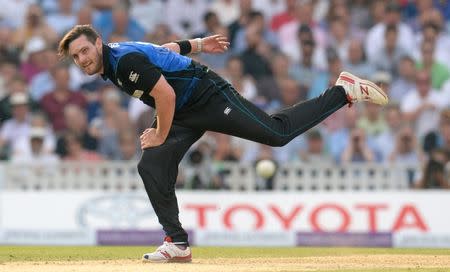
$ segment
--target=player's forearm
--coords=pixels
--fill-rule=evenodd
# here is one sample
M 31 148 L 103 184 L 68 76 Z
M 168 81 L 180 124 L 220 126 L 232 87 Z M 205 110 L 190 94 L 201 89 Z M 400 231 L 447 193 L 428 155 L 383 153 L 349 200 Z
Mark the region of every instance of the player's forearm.
M 161 45 L 166 48 L 167 48 L 172 51 L 179 53 L 189 54 L 190 53 L 198 53 L 202 52 L 202 40 L 201 38 L 198 38 L 194 39 L 184 40 L 189 43 L 184 45 L 183 44 L 180 40 L 180 42 L 173 42 Z M 182 50 L 181 46 L 185 46 L 185 48 L 189 48 L 188 53 L 186 50 Z
M 156 133 L 160 139 L 164 142 L 167 137 L 171 127 L 174 115 L 175 110 L 176 98 L 174 92 L 155 98 L 155 107 L 157 114 L 157 124 Z

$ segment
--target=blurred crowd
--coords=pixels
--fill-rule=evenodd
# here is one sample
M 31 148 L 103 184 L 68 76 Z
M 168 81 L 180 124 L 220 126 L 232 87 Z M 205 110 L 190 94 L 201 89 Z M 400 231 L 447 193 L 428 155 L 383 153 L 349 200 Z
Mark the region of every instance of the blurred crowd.
M 227 36 L 231 42 L 230 51 L 220 55 L 199 54 L 191 57 L 209 66 L 226 78 L 245 97 L 269 113 L 319 95 L 336 80 L 341 71 L 345 70 L 373 81 L 384 89 L 390 97 L 390 104 L 384 108 L 371 104 L 360 104 L 342 109 L 318 126 L 281 148 L 274 148 L 220 134 L 209 132 L 191 148 L 181 164 L 194 166 L 179 174 L 179 184 L 193 188 L 224 188 L 222 165 L 227 161 L 253 164 L 261 159 L 271 159 L 280 164 L 291 162 L 312 163 L 368 163 L 421 165 L 423 170 L 412 185 L 421 188 L 449 188 L 445 169 L 450 155 L 450 1 L 416 0 L 379 1 L 361 0 L 82 0 L 0 0 L 0 133 L 0 158 L 11 162 L 51 165 L 63 161 L 136 160 L 140 155 L 139 134 L 153 122 L 153 111 L 138 100 L 126 96 L 109 83 L 95 77 L 84 75 L 72 62 L 57 59 L 56 45 L 65 31 L 77 24 L 91 24 L 98 30 L 105 42 L 142 41 L 161 44 L 180 39 L 206 36 L 219 33 Z

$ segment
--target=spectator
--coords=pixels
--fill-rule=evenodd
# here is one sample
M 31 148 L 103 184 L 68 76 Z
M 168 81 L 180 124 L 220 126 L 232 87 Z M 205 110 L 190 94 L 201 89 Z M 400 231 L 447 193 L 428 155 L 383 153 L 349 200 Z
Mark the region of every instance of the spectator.
M 148 33 L 154 31 L 156 25 L 163 23 L 167 15 L 163 2 L 160 0 L 132 0 L 130 10 L 130 16 L 135 19 L 144 30 Z
M 236 50 L 235 45 L 239 42 L 238 39 L 242 39 L 242 37 L 237 37 L 238 32 L 239 32 L 251 25 L 252 17 L 255 11 L 252 8 L 252 0 L 239 0 L 239 15 L 234 21 L 233 19 L 231 23 L 227 23 L 221 20 L 222 24 L 228 26 L 229 34 L 230 45 L 231 49 L 235 52 L 239 52 L 241 50 Z M 253 26 L 262 34 L 263 31 L 256 25 Z M 231 1 L 225 0 L 224 2 L 229 2 Z M 234 2 L 237 3 L 237 1 Z
M 354 163 L 359 162 L 359 163 L 363 162 L 367 163 L 371 162 L 375 162 L 376 158 L 375 154 L 368 144 L 367 138 L 363 130 L 359 128 L 354 128 L 351 132 L 346 147 L 341 155 L 341 162 L 344 163 L 350 163 L 348 162 Z
M 58 58 L 57 54 L 55 50 L 47 49 L 49 50 L 45 50 L 43 57 L 45 60 L 45 65 L 41 65 L 42 69 L 30 80 L 29 85 L 29 91 L 30 95 L 35 101 L 39 102 L 45 94 L 49 93 L 55 88 L 53 79 L 50 72 L 53 68 L 57 66 L 58 62 Z
M 306 95 L 306 91 L 302 90 L 299 85 L 295 80 L 289 78 L 285 78 L 280 82 L 281 92 L 281 103 L 277 110 L 291 106 L 305 99 Z M 305 149 L 305 139 L 304 135 L 300 135 L 287 144 L 281 147 L 279 147 L 273 150 L 273 156 L 279 163 L 283 163 L 293 161 L 298 158 L 298 151 Z
M 416 63 L 419 70 L 425 70 L 431 74 L 431 85 L 434 90 L 440 91 L 443 85 L 450 77 L 450 72 L 448 68 L 439 61 L 435 61 L 434 58 L 435 45 L 432 41 L 424 40 L 421 46 L 421 54 L 422 58 L 421 62 Z
M 121 0 L 90 0 L 89 2 L 93 9 L 100 11 L 105 11 L 110 10 L 116 5 L 121 2 L 123 1 Z
M 238 152 L 232 143 L 232 136 L 227 135 L 218 133 L 214 134 L 216 140 L 215 147 L 212 159 L 215 161 L 238 161 L 240 152 Z
M 74 104 L 70 104 L 65 107 L 63 112 L 64 120 L 67 125 L 66 129 L 58 134 L 57 144 L 56 151 L 59 156 L 63 157 L 67 155 L 67 151 L 66 146 L 64 135 L 67 134 L 74 134 L 81 140 L 82 148 L 88 150 L 93 151 L 97 150 L 98 145 L 97 140 L 88 129 L 86 113 L 78 106 Z
M 423 160 L 422 153 L 419 145 L 413 131 L 412 127 L 408 126 L 402 126 L 397 133 L 395 141 L 395 147 L 393 151 L 389 157 L 389 162 L 397 164 L 413 165 L 419 165 Z
M 29 135 L 30 123 L 30 114 L 28 105 L 29 97 L 24 93 L 13 93 L 10 99 L 10 102 L 12 106 L 12 118 L 6 121 L 3 125 L 0 130 L 0 159 L 7 159 L 10 155 L 13 143 Z
M 299 156 L 302 162 L 313 164 L 322 164 L 333 163 L 333 160 L 330 155 L 326 152 L 324 140 L 319 130 L 315 129 L 307 132 L 306 138 L 307 146 L 306 150 L 299 152 Z
M 411 57 L 407 56 L 403 56 L 397 64 L 397 70 L 396 74 L 398 75 L 392 84 L 389 94 L 390 100 L 396 103 L 400 103 L 406 96 L 409 92 L 415 89 L 415 78 L 416 72 L 415 61 Z
M 263 77 L 256 82 L 258 93 L 265 99 L 264 104 L 268 109 L 272 106 L 269 104 L 274 104 L 279 103 L 281 98 L 280 91 L 281 87 L 280 85 L 282 80 L 289 78 L 289 71 L 290 63 L 289 58 L 284 54 L 278 51 L 273 57 L 271 64 L 271 69 L 274 75 L 270 75 Z
M 377 1 L 355 0 L 357 1 L 352 1 L 352 3 L 350 7 L 349 6 L 350 12 L 350 19 L 355 28 L 362 30 L 364 29 L 368 29 L 370 25 L 370 20 L 371 18 L 370 13 L 371 9 L 370 5 L 372 5 L 376 4 L 381 5 L 382 8 L 384 13 L 384 3 L 379 1 L 378 1 Z
M 364 51 L 363 43 L 358 39 L 353 39 L 349 42 L 348 49 L 348 58 L 346 62 L 344 62 L 344 70 L 348 71 L 360 77 L 365 78 L 370 78 L 375 71 L 375 68 L 367 61 L 365 52 Z
M 47 57 L 46 50 L 48 49 L 45 40 L 39 36 L 35 36 L 28 40 L 25 46 L 22 57 L 24 60 L 21 65 L 20 71 L 28 83 L 39 73 L 46 69 L 47 65 Z
M 46 132 L 44 128 L 35 127 L 30 129 L 29 136 L 24 139 L 30 147 L 30 151 L 26 153 L 14 153 L 11 157 L 11 163 L 17 165 L 20 171 L 16 171 L 14 180 L 23 182 L 24 186 L 30 180 L 40 179 L 47 180 L 59 170 L 55 167 L 59 162 L 59 157 L 55 154 L 46 150 L 45 147 L 45 138 Z M 36 183 L 34 189 L 39 189 L 41 185 Z
M 447 167 L 449 159 L 447 151 L 441 149 L 437 149 L 432 152 L 430 157 L 424 166 L 422 177 L 419 178 L 414 185 L 415 188 L 422 189 L 450 189 L 450 184 L 448 178 L 448 167 Z
M 13 29 L 9 27 L 0 25 L 0 63 L 6 62 L 8 61 L 16 63 L 19 63 L 20 53 L 20 52 L 19 48 L 15 47 L 13 43 Z
M 237 26 L 246 24 L 245 23 L 247 12 L 251 10 L 251 1 L 246 0 L 242 1 L 249 5 L 245 6 L 246 5 L 240 5 L 239 1 L 233 0 L 218 0 L 211 4 L 210 10 L 216 13 L 219 19 L 220 23 L 226 26 L 229 26 L 233 24 Z
M 134 100 L 130 100 L 130 104 L 128 112 L 131 120 L 132 120 L 134 126 L 136 127 L 136 131 L 138 135 L 140 135 L 148 128 L 152 125 L 155 119 L 155 111 L 154 109 L 150 107 L 146 107 L 146 109 L 138 114 L 135 120 L 133 117 L 133 113 L 134 111 L 131 107 L 131 101 L 133 101 Z M 138 100 L 134 102 L 138 103 L 139 102 L 146 106 L 146 105 L 142 103 L 143 102 L 137 99 L 135 100 Z
M 162 23 L 155 26 L 155 30 L 152 32 L 147 34 L 146 39 L 149 42 L 160 45 L 171 42 L 172 41 L 178 39 L 179 36 L 176 35 L 167 24 Z
M 245 50 L 248 46 L 247 47 L 246 33 L 248 28 L 254 28 L 257 32 L 261 34 L 263 40 L 267 44 L 272 48 L 277 48 L 277 42 L 275 34 L 269 30 L 266 26 L 264 18 L 262 13 L 258 11 L 252 11 L 246 16 L 248 17 L 247 21 L 248 21 L 246 25 L 238 30 L 235 34 L 235 38 L 233 44 L 233 52 L 240 53 Z
M 30 152 L 24 152 L 14 153 L 11 158 L 12 162 L 17 164 L 26 165 L 26 167 L 32 167 L 34 171 L 33 171 L 36 175 L 36 172 L 46 171 L 51 170 L 48 168 L 56 165 L 59 161 L 59 157 L 53 152 L 48 150 L 45 146 L 45 141 L 47 134 L 46 128 L 36 127 L 32 127 L 29 132 L 29 137 L 27 143 L 29 144 Z
M 122 130 L 119 132 L 118 139 L 118 144 L 119 150 L 117 160 L 126 161 L 133 160 L 137 160 L 140 158 L 141 152 L 140 146 L 135 133 L 131 130 Z
M 84 25 L 85 24 L 91 24 L 92 26 L 93 22 L 94 12 L 92 7 L 88 5 L 85 5 L 79 9 L 76 16 L 77 17 L 77 21 L 76 24 Z
M 405 117 L 406 121 L 415 124 L 415 132 L 421 141 L 427 133 L 438 128 L 439 114 L 440 109 L 448 103 L 448 101 L 443 101 L 443 96 L 431 87 L 431 78 L 428 72 L 424 71 L 419 71 L 416 75 L 416 89 L 408 93 L 401 102 L 401 109 Z
M 51 14 L 47 17 L 47 21 L 49 25 L 53 28 L 59 36 L 61 36 L 74 25 L 75 25 L 77 21 L 77 17 L 73 11 L 73 0 L 58 0 L 58 13 Z
M 7 85 L 10 81 L 13 78 L 19 75 L 20 75 L 19 70 L 18 64 L 10 61 L 3 61 L 5 62 L 0 62 L 0 97 L 3 97 L 2 98 L 9 93 L 10 93 L 7 89 Z
M 393 152 L 395 147 L 396 137 L 401 126 L 403 121 L 403 117 L 399 107 L 397 104 L 389 104 L 385 110 L 385 116 L 387 127 L 381 134 L 377 135 L 374 139 L 376 150 L 380 151 L 381 159 L 382 162 L 388 162 L 389 155 Z
M 424 41 L 431 42 L 434 46 L 434 57 L 433 55 L 434 60 L 440 62 L 445 65 L 450 70 L 450 62 L 445 60 L 450 60 L 450 54 L 447 49 L 450 47 L 450 38 L 446 32 L 442 28 L 444 27 L 442 21 L 438 24 L 429 22 L 425 24 L 417 39 L 417 44 L 422 45 Z M 416 59 L 421 59 L 421 52 L 415 52 Z
M 270 23 L 273 17 L 278 14 L 282 13 L 286 8 L 286 2 L 290 2 L 289 1 L 283 0 L 259 0 L 257 1 L 253 0 L 252 2 L 252 6 L 254 10 L 262 12 L 266 21 L 269 25 L 268 26 L 271 31 L 274 31 L 271 27 Z
M 300 84 L 301 84 L 304 89 L 308 90 L 311 88 L 314 78 L 319 71 L 318 67 L 314 65 L 313 58 L 314 53 L 316 44 L 314 40 L 310 39 L 309 40 L 305 40 L 301 42 L 301 62 L 293 64 L 290 69 L 290 76 L 296 80 Z
M 121 37 L 121 39 L 137 41 L 142 41 L 145 36 L 145 31 L 133 18 L 129 16 L 128 8 L 124 3 L 119 3 L 114 5 L 111 11 L 103 11 L 94 22 L 95 28 L 101 33 L 104 40 L 107 41 L 111 41 L 111 37 L 116 38 Z
M 243 65 L 241 59 L 237 57 L 232 57 L 228 59 L 226 72 L 225 77 L 236 89 L 243 97 L 249 100 L 255 102 L 258 98 L 258 93 L 256 88 L 255 83 L 252 77 L 247 75 L 244 75 L 243 70 Z
M 17 156 L 21 157 L 23 156 L 27 158 L 31 155 L 32 151 L 32 147 L 30 144 L 30 138 L 33 130 L 39 130 L 44 132 L 43 139 L 42 152 L 49 154 L 53 154 L 56 146 L 56 138 L 51 127 L 46 118 L 44 114 L 40 112 L 36 112 L 29 118 L 31 119 L 29 132 L 27 136 L 20 139 L 15 140 L 12 149 L 12 156 Z
M 251 25 L 247 30 L 246 36 L 247 42 L 247 48 L 240 56 L 244 65 L 244 73 L 252 76 L 255 80 L 259 80 L 261 78 L 265 76 L 271 75 L 270 65 L 268 59 L 264 57 L 263 49 L 266 45 L 263 39 L 262 34 L 255 25 Z
M 15 93 L 27 94 L 27 88 L 26 82 L 24 80 L 21 76 L 16 76 L 10 80 L 7 85 L 8 94 L 4 98 L 0 100 L 0 124 L 12 117 L 12 109 L 11 98 Z M 27 95 L 28 101 L 29 109 L 33 110 L 37 110 L 38 105 Z
M 399 41 L 397 25 L 387 25 L 385 29 L 384 42 L 383 46 L 377 49 L 373 50 L 371 57 L 369 60 L 376 70 L 381 70 L 386 71 L 392 74 L 396 73 L 395 72 L 396 64 L 403 56 L 409 54 L 406 48 L 402 47 L 402 44 L 397 41 Z
M 415 46 L 415 40 L 412 31 L 409 26 L 401 22 L 401 8 L 396 2 L 391 2 L 385 6 L 385 10 L 380 14 L 383 14 L 383 19 L 371 28 L 367 34 L 365 45 L 367 56 L 370 62 L 373 62 L 378 59 L 377 51 L 381 48 L 383 48 L 383 41 L 385 41 L 387 26 L 391 26 L 391 33 L 388 38 L 392 38 L 394 28 L 396 31 L 396 36 L 398 37 L 395 42 L 398 46 L 400 48 L 406 52 L 414 52 Z M 383 5 L 383 1 L 374 1 L 374 5 Z
M 349 48 L 351 40 L 350 33 L 350 28 L 349 30 L 350 25 L 346 24 L 345 20 L 339 17 L 336 17 L 331 19 L 329 27 L 330 33 L 328 37 L 329 41 L 328 40 L 327 44 L 336 51 L 339 57 L 343 62 L 347 62 L 349 53 Z
M 423 149 L 428 155 L 432 150 L 440 148 L 441 149 L 450 150 L 450 109 L 446 108 L 440 112 L 439 125 L 438 129 L 429 133 L 425 136 L 423 145 Z
M 429 6 L 424 9 L 420 10 L 418 15 L 415 17 L 415 21 L 413 25 L 415 29 L 418 36 L 420 37 L 420 31 L 423 31 L 425 25 L 429 24 L 433 24 L 437 26 L 445 32 L 446 27 L 447 28 L 446 24 L 447 18 L 444 19 L 444 16 L 448 18 L 448 10 L 447 8 L 447 12 L 440 8 L 436 1 L 432 1 L 436 4 L 434 8 L 433 5 Z M 431 2 L 427 0 L 421 2 Z M 448 3 L 444 5 L 448 7 Z
M 223 70 L 225 69 L 226 63 L 231 56 L 232 54 L 230 50 L 218 55 L 216 54 L 209 54 L 201 53 L 198 55 L 199 59 L 200 62 L 204 62 L 207 66 L 213 69 L 219 73 L 224 72 Z M 215 27 L 212 34 L 219 34 L 225 36 L 223 37 L 227 37 L 229 36 L 228 32 L 228 28 L 221 25 L 220 25 L 216 27 Z
M 180 171 L 177 182 L 177 187 L 181 187 L 195 189 L 207 188 L 212 183 L 219 184 L 220 179 L 214 182 L 212 180 L 220 177 L 215 172 L 211 163 L 214 150 L 215 142 L 212 132 L 206 132 L 191 148 L 183 159 L 182 165 L 189 167 L 180 167 Z
M 21 0 L 17 1 L 5 0 L 0 0 L 0 5 L 1 7 L 0 12 L 1 24 L 6 25 L 14 29 L 18 28 L 24 25 L 26 21 L 27 11 L 29 10 L 29 6 L 36 2 L 35 0 Z
M 296 20 L 286 24 L 281 28 L 278 33 L 280 49 L 283 53 L 287 54 L 294 62 L 301 61 L 301 41 L 304 39 L 301 37 L 303 33 L 308 34 L 308 40 L 314 40 L 317 48 L 317 57 L 315 57 L 315 64 L 321 69 L 326 69 L 326 60 L 324 52 L 326 45 L 326 33 L 322 28 L 320 24 L 314 20 L 313 15 L 314 6 L 313 5 L 313 1 L 306 0 L 308 1 L 298 1 L 295 8 Z
M 215 32 L 218 27 L 222 26 L 222 25 L 216 13 L 212 11 L 207 11 L 203 16 L 203 22 L 204 26 L 202 31 L 194 35 L 194 37 L 196 37 L 203 38 L 217 33 Z
M 307 98 L 310 99 L 314 98 L 318 96 L 326 89 L 332 86 L 334 86 L 337 79 L 342 71 L 342 62 L 336 51 L 332 48 L 329 48 L 327 52 L 327 62 L 328 70 L 324 70 L 318 71 L 312 75 L 312 81 L 311 85 L 309 89 Z
M 38 36 L 43 38 L 45 44 L 52 44 L 56 43 L 58 37 L 56 32 L 48 25 L 43 14 L 42 10 L 38 4 L 32 4 L 28 6 L 26 16 L 25 23 L 18 28 L 14 33 L 13 44 L 17 47 L 22 48 L 26 45 L 28 41 L 34 37 Z
M 387 5 L 386 1 L 370 1 L 370 14 L 367 26 L 369 26 L 369 31 L 371 26 L 372 29 L 373 27 L 374 26 L 379 25 L 384 23 L 386 12 Z
M 284 0 L 285 2 L 285 7 L 284 11 L 274 15 L 271 20 L 270 25 L 271 29 L 276 32 L 286 24 L 292 22 L 296 19 L 295 13 L 296 9 L 295 5 L 296 5 L 297 0 Z
M 195 33 L 199 33 L 202 28 L 202 17 L 208 9 L 208 5 L 205 0 L 166 0 L 166 10 L 168 11 L 167 16 L 164 20 L 171 29 L 178 37 L 182 38 L 186 38 L 190 37 Z M 215 9 L 211 9 L 220 17 L 220 16 Z M 229 18 L 233 18 L 232 14 L 229 14 Z
M 327 147 L 331 154 L 334 160 L 339 163 L 341 161 L 344 150 L 349 149 L 348 144 L 352 142 L 350 142 L 353 131 L 359 131 L 356 128 L 357 121 L 360 114 L 359 110 L 355 107 L 344 109 L 343 114 L 344 116 L 343 121 L 344 123 L 342 127 L 330 133 L 330 135 L 327 140 Z M 370 141 L 369 144 L 371 149 L 375 150 L 376 145 Z M 352 151 L 347 155 L 351 156 Z M 348 160 L 352 157 L 347 157 Z M 363 130 L 360 131 L 365 132 Z
M 70 80 L 70 76 L 68 68 L 64 63 L 60 63 L 51 70 L 51 75 L 55 83 L 55 89 L 42 97 L 41 104 L 42 109 L 46 112 L 49 117 L 56 134 L 61 132 L 68 126 L 65 122 L 63 113 L 66 106 L 70 104 L 76 105 L 84 109 L 87 107 L 87 101 L 84 95 L 80 92 L 71 90 L 69 84 Z
M 94 151 L 87 150 L 83 146 L 82 140 L 79 135 L 75 134 L 76 133 L 67 132 L 64 136 L 65 149 L 67 150 L 67 154 L 62 158 L 66 161 L 81 162 L 98 162 L 104 160 L 99 154 Z
M 387 125 L 383 115 L 382 114 L 381 107 L 378 105 L 365 105 L 365 114 L 358 119 L 357 126 L 358 127 L 364 130 L 365 134 L 369 137 L 373 138 L 383 133 L 387 129 Z
M 40 5 L 44 12 L 44 14 L 50 15 L 56 13 L 60 12 L 60 8 L 59 1 L 51 0 L 39 0 Z M 91 5 L 91 2 L 95 2 L 95 0 L 88 0 L 90 1 L 82 0 L 71 0 L 71 9 L 75 12 L 79 11 L 81 8 L 86 6 Z
M 103 90 L 101 97 L 101 115 L 92 120 L 90 127 L 90 131 L 95 138 L 96 136 L 98 143 L 98 151 L 105 159 L 117 159 L 121 156 L 119 148 L 119 141 L 118 137 L 120 131 L 125 130 L 134 131 L 134 128 L 130 129 L 126 126 L 130 126 L 130 121 L 127 112 L 121 108 L 120 101 L 120 96 L 118 92 L 115 88 L 108 88 Z

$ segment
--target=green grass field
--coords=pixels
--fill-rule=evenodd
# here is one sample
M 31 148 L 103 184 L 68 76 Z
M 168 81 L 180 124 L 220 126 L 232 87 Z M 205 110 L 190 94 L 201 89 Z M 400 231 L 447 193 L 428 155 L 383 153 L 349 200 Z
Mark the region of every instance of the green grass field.
M 193 247 L 194 260 L 192 264 L 144 264 L 139 260 L 144 252 L 150 252 L 155 248 L 147 247 L 74 247 L 68 246 L 54 247 L 16 246 L 0 246 L 0 271 L 95 271 L 147 271 L 151 267 L 156 269 L 151 271 L 178 271 L 179 266 L 183 272 L 198 271 L 318 271 L 363 271 L 367 272 L 384 271 L 450 271 L 450 249 L 395 249 L 373 248 L 261 248 L 199 247 Z

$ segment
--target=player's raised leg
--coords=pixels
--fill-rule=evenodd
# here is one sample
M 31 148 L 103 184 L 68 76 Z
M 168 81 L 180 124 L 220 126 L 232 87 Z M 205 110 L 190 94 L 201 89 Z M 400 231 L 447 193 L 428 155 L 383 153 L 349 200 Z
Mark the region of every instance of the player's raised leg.
M 201 105 L 202 110 L 179 116 L 181 123 L 189 127 L 207 129 L 232 135 L 272 146 L 283 146 L 297 136 L 318 124 L 330 115 L 345 105 L 356 102 L 363 101 L 385 105 L 388 101 L 387 97 L 379 87 L 369 81 L 361 79 L 349 73 L 343 72 L 334 86 L 328 89 L 318 97 L 281 110 L 271 115 L 267 114 L 245 99 L 229 84 L 221 78 L 213 74 L 210 79 L 215 85 L 213 92 L 208 102 Z

